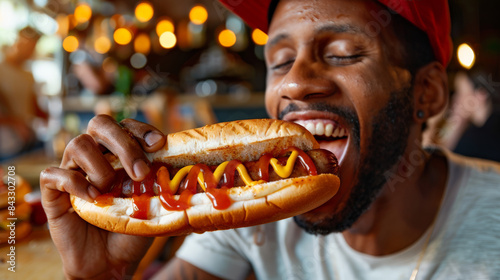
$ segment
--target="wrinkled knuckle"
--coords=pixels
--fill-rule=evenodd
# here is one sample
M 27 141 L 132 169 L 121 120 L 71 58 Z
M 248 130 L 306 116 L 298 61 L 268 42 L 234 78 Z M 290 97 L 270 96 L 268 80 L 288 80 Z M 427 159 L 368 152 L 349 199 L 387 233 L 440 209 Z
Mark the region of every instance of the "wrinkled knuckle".
M 86 134 L 82 134 L 72 139 L 68 144 L 66 148 L 66 151 L 70 152 L 74 150 L 81 152 L 83 148 L 84 149 L 86 150 L 91 148 L 93 140 L 93 139 L 90 135 Z
M 125 125 L 133 123 L 137 122 L 136 121 L 136 120 L 129 118 L 125 118 L 127 119 L 124 119 L 119 122 L 121 125 Z
M 116 122 L 111 116 L 107 115 L 97 115 L 90 120 L 88 124 L 87 131 L 90 134 L 94 133 L 96 130 L 105 125 L 108 125 L 112 123 L 116 123 Z
M 49 184 L 52 172 L 53 174 L 55 169 L 55 167 L 51 167 L 44 169 L 40 174 L 40 186 L 41 188 L 45 188 L 47 184 Z

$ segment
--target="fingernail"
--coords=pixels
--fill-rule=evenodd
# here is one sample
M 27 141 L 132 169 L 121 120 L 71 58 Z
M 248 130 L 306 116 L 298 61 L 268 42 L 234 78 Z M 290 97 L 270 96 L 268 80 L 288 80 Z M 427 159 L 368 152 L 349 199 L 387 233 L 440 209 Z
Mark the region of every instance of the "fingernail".
M 134 163 L 133 168 L 133 169 L 136 178 L 144 178 L 150 171 L 150 169 L 146 162 L 142 160 L 138 160 Z
M 91 198 L 95 200 L 100 194 L 101 196 L 101 193 L 93 186 L 89 186 L 88 192 Z
M 149 145 L 147 146 L 152 146 L 160 141 L 163 137 L 162 135 L 155 131 L 150 131 L 152 132 L 148 132 L 145 136 L 145 142 Z

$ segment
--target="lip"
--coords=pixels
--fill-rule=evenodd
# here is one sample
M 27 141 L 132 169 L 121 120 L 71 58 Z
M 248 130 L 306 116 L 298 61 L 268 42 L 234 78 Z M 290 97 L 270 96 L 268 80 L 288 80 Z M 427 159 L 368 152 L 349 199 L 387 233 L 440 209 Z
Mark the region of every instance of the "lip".
M 337 157 L 339 161 L 339 165 L 341 166 L 344 159 L 349 146 L 350 131 L 347 127 L 342 119 L 336 114 L 331 113 L 327 112 L 317 111 L 311 111 L 307 110 L 305 111 L 301 111 L 291 112 L 283 116 L 283 120 L 291 122 L 304 121 L 308 121 L 329 122 L 334 123 L 339 126 L 346 129 L 347 133 L 347 137 L 331 141 L 326 140 L 322 140 L 318 141 L 322 149 L 328 150 L 334 153 Z
M 287 114 L 283 117 L 283 120 L 293 122 L 293 121 L 302 120 L 329 120 L 339 124 L 340 125 L 344 127 L 341 122 L 340 117 L 336 114 L 331 113 L 327 112 L 317 111 L 302 111 L 298 112 L 291 112 Z

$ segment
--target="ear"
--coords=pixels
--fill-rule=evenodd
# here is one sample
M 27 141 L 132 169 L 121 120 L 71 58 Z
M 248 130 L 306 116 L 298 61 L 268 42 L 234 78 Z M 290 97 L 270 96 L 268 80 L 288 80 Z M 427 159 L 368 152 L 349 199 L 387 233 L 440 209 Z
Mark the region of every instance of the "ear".
M 447 104 L 449 96 L 448 87 L 448 78 L 444 67 L 438 62 L 432 62 L 420 68 L 415 75 L 413 88 L 414 96 L 414 110 L 413 114 L 415 122 L 422 124 L 426 122 L 427 120 L 443 111 Z

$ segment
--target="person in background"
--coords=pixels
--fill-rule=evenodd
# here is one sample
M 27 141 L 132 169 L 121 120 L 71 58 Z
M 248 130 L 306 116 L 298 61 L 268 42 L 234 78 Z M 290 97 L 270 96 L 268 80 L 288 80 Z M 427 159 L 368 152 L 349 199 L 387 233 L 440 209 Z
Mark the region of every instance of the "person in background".
M 30 27 L 26 27 L 19 31 L 18 39 L 13 45 L 5 49 L 4 54 L 4 60 L 0 64 L 0 159 L 12 156 L 28 148 L 36 142 L 36 136 L 31 126 L 34 119 L 38 117 L 42 118 L 46 118 L 47 114 L 40 109 L 37 102 L 35 87 L 35 82 L 33 76 L 30 72 L 25 70 L 26 63 L 34 54 L 36 45 L 41 35 L 34 29 Z
M 450 106 L 448 115 L 444 121 L 444 126 L 439 140 L 442 145 L 455 152 L 462 155 L 492 160 L 496 161 L 500 161 L 500 149 L 497 147 L 500 142 L 500 94 L 498 91 L 500 82 L 495 82 L 491 75 L 487 75 L 482 71 L 477 70 L 469 72 L 458 72 L 454 80 L 455 86 L 455 91 Z
M 450 19 L 447 0 L 316 0 L 253 0 L 241 1 L 223 0 L 226 5 L 250 24 L 268 33 L 269 38 L 265 51 L 267 69 L 266 108 L 272 118 L 305 123 L 319 142 L 321 148 L 332 151 L 339 159 L 341 185 L 338 193 L 322 206 L 292 218 L 260 226 L 188 235 L 173 260 L 156 275 L 155 279 L 244 279 L 253 274 L 259 279 L 497 279 L 500 274 L 500 208 L 500 164 L 461 156 L 439 148 L 427 149 L 422 146 L 422 131 L 427 120 L 443 111 L 448 101 L 448 78 L 445 70 L 451 58 Z M 130 278 L 153 240 L 148 238 L 111 233 L 89 225 L 71 210 L 69 194 L 77 195 L 90 202 L 99 194 L 108 191 L 114 171 L 102 153 L 106 149 L 115 154 L 134 180 L 143 180 L 150 170 L 145 152 L 158 151 L 167 139 L 157 128 L 132 120 L 117 122 L 106 116 L 98 116 L 90 121 L 87 133 L 76 137 L 68 146 L 59 168 L 50 168 L 41 173 L 41 190 L 52 238 L 62 257 L 66 276 L 70 279 Z M 329 124 L 347 131 L 347 136 L 326 135 L 324 127 Z

